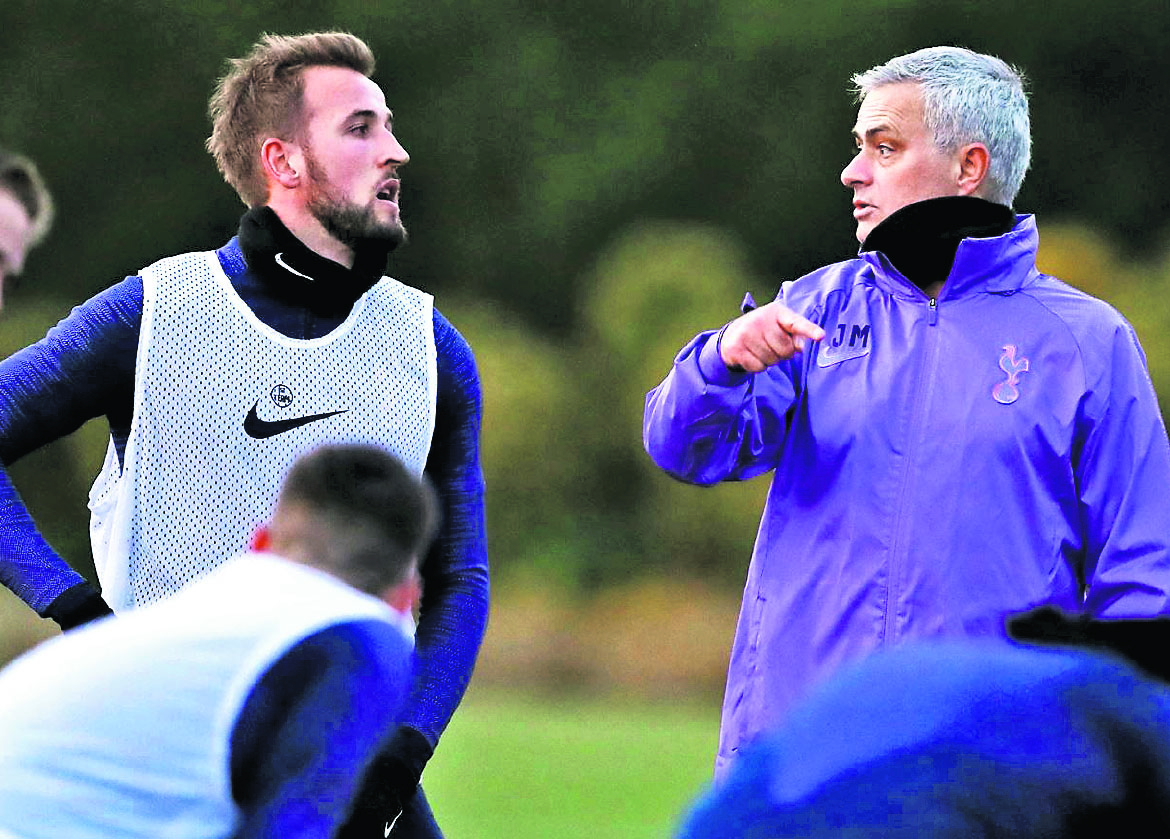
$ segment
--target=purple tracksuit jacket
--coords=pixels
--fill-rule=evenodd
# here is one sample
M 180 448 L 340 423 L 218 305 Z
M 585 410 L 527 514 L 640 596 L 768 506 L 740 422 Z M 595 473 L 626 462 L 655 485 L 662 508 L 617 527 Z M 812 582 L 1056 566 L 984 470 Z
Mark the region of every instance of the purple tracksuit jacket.
M 730 662 L 716 770 L 719 775 L 741 746 L 773 726 L 808 689 L 842 665 L 888 644 L 924 637 L 1004 635 L 1003 617 L 1044 603 L 1109 619 L 1170 614 L 1170 446 L 1139 343 L 1130 325 L 1112 307 L 1036 270 L 1038 236 L 1033 216 L 1019 216 L 1011 232 L 996 238 L 964 239 L 939 298 L 930 300 L 877 251 L 822 269 L 781 287 L 778 299 L 826 329 L 825 340 L 757 375 L 730 372 L 719 358 L 718 333 L 702 333 L 681 351 L 665 381 L 647 395 L 643 443 L 656 464 L 678 479 L 704 486 L 774 472 L 750 567 Z

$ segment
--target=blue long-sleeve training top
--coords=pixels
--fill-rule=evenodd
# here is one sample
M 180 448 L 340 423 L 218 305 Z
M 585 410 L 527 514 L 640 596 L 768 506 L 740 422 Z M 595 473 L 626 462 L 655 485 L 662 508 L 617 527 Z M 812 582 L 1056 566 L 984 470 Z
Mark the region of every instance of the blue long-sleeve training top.
M 474 358 L 469 345 L 437 309 L 433 314 L 438 380 L 436 423 L 426 469 L 443 502 L 443 524 L 437 540 L 421 566 L 424 588 L 416 639 L 416 670 L 400 723 L 421 733 L 433 747 L 458 704 L 469 680 L 487 620 L 488 586 L 482 476 L 479 459 L 480 391 Z M 142 278 L 131 276 L 78 306 L 40 341 L 0 362 L 0 463 L 8 465 L 44 444 L 73 432 L 91 418 L 106 417 L 117 454 L 123 456 L 132 418 L 135 366 L 143 303 Z M 216 252 L 237 293 L 263 322 L 291 338 L 310 339 L 327 335 L 347 317 L 354 301 L 369 286 L 344 275 L 346 270 L 307 251 L 266 210 L 245 215 L 240 234 Z M 0 580 L 41 615 L 61 596 L 89 585 L 46 544 L 5 473 L 0 468 Z M 320 283 L 250 267 L 244 253 L 284 247 L 287 261 L 310 265 L 332 275 Z M 259 217 L 262 234 L 248 229 L 249 220 Z M 260 245 L 240 244 L 249 238 Z

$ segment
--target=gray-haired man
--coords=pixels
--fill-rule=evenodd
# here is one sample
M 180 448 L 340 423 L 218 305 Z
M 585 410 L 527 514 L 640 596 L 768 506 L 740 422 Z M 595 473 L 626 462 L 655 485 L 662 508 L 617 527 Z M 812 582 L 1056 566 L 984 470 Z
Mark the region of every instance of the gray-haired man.
M 890 644 L 926 637 L 1004 636 L 1004 616 L 1044 604 L 1105 619 L 1151 616 L 1170 612 L 1170 447 L 1137 337 L 1112 307 L 1036 270 L 1036 219 L 1010 209 L 1030 160 L 1028 105 L 1019 73 L 995 57 L 940 46 L 902 56 L 854 77 L 860 107 L 853 130 L 857 154 L 840 175 L 853 200 L 860 255 L 782 285 L 776 300 L 691 341 L 645 404 L 644 443 L 657 465 L 681 480 L 706 485 L 775 471 L 748 577 L 729 670 L 717 772 L 734 760 L 741 746 L 778 722 L 797 699 L 843 664 Z

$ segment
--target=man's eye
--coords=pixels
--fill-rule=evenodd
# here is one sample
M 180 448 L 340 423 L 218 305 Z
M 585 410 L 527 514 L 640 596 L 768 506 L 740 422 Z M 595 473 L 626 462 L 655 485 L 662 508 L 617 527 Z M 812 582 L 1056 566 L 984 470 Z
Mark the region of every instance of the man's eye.
M 354 126 L 350 132 L 358 135 L 363 136 L 369 133 L 369 126 L 365 124 Z

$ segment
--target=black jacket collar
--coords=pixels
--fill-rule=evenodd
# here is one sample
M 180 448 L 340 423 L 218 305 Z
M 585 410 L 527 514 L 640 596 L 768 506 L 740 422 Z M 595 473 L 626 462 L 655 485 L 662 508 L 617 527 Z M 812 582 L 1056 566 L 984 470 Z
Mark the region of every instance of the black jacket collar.
M 357 250 L 352 270 L 312 251 L 290 232 L 273 210 L 266 206 L 249 209 L 241 219 L 238 234 L 240 248 L 250 271 L 270 295 L 291 305 L 300 306 L 323 315 L 343 315 L 351 309 L 354 303 L 382 277 L 391 245 L 378 242 L 363 243 Z
M 952 267 L 959 244 L 965 238 L 992 238 L 1009 232 L 1015 224 L 1015 214 L 1009 207 L 974 197 L 958 196 L 929 199 L 908 205 L 891 214 L 873 229 L 859 251 L 881 251 L 901 274 L 921 288 L 946 280 Z

